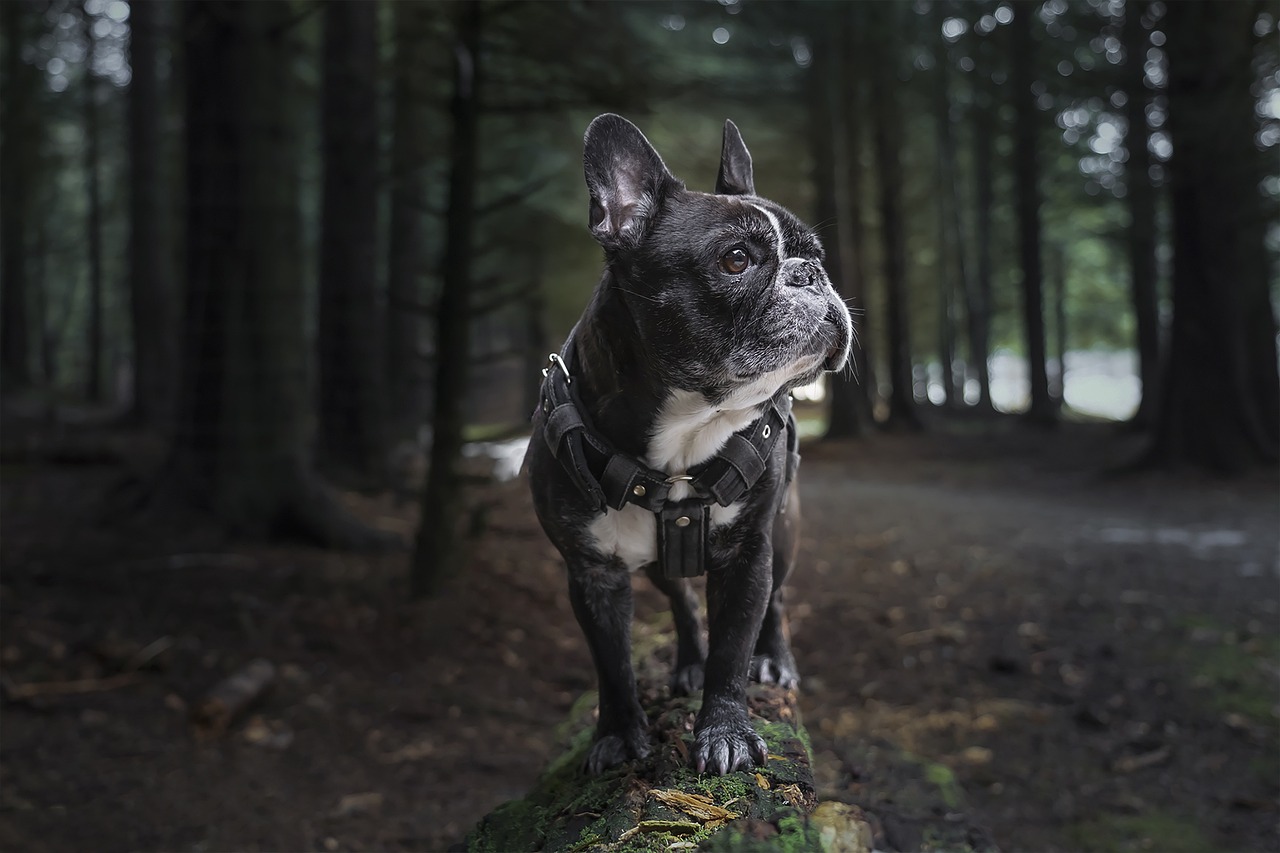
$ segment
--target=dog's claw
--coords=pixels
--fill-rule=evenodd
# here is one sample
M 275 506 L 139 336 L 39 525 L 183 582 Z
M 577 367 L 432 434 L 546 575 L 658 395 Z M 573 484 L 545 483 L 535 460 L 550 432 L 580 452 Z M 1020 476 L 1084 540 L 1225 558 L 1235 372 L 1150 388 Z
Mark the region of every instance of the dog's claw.
M 696 734 L 693 765 L 699 773 L 710 772 L 716 775 L 725 775 L 740 769 L 747 769 L 766 762 L 767 750 L 764 742 L 746 720 L 711 725 Z
M 699 663 L 682 667 L 675 671 L 671 680 L 672 694 L 679 696 L 688 696 L 701 690 L 704 682 L 704 665 Z
M 763 684 L 776 684 L 783 688 L 789 690 L 797 687 L 800 679 L 794 660 L 788 654 L 776 656 L 757 655 L 752 658 L 750 673 L 753 680 Z
M 633 759 L 643 759 L 649 755 L 650 747 L 647 734 L 641 729 L 624 734 L 611 734 L 600 737 L 592 744 L 586 760 L 586 769 L 593 776 L 599 775 L 612 767 Z

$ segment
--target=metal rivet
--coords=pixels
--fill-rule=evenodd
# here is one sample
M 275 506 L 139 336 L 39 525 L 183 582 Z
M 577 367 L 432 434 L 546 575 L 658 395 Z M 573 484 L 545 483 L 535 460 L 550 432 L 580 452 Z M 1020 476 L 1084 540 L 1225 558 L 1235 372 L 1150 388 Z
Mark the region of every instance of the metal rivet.
M 676 526 L 681 528 L 686 527 L 690 524 L 690 519 L 686 516 L 680 516 L 675 521 Z
M 767 423 L 764 427 L 762 434 L 762 437 L 766 439 L 770 437 L 771 431 L 771 427 Z
M 645 486 L 641 485 L 637 485 L 633 488 L 632 493 L 637 497 L 641 497 L 645 496 L 646 492 Z

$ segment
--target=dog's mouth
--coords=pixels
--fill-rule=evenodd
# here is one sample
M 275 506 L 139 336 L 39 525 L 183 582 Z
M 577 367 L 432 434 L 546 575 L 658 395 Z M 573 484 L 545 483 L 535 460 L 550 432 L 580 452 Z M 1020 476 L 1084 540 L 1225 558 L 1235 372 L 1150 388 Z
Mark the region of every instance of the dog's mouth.
M 838 315 L 836 307 L 831 306 L 824 321 L 836 331 L 835 339 L 825 351 L 822 364 L 825 371 L 836 372 L 843 368 L 847 360 L 850 346 L 850 331 L 846 321 Z
M 834 372 L 842 369 L 844 362 L 844 347 L 834 345 L 827 350 L 824 358 L 823 365 L 824 370 L 830 372 Z

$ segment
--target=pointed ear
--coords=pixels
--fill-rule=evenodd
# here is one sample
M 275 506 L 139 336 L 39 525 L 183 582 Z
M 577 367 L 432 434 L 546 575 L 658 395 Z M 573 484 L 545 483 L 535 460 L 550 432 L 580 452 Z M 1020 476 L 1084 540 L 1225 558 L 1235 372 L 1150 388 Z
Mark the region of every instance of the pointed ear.
M 730 120 L 726 120 L 723 137 L 722 157 L 715 190 L 715 194 L 734 195 L 755 195 L 751 156 L 736 125 Z
M 671 174 L 656 151 L 635 125 L 618 115 L 606 114 L 593 119 L 584 136 L 584 175 L 590 196 L 589 227 L 596 239 L 607 249 L 635 245 L 667 195 L 682 188 L 683 184 Z

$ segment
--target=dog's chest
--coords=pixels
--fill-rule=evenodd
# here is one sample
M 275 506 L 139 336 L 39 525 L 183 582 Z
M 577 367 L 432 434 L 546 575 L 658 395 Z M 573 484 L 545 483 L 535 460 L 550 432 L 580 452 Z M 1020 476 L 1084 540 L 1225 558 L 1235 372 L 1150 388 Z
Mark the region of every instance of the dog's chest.
M 715 456 L 730 436 L 753 421 L 758 416 L 753 409 L 728 411 L 712 408 L 699 394 L 677 390 L 668 397 L 659 413 L 649 442 L 645 461 L 653 468 L 674 475 L 684 474 L 690 468 Z M 629 503 L 621 510 L 608 509 L 590 525 L 589 531 L 596 549 L 606 557 L 616 557 L 630 570 L 634 571 L 657 559 L 657 529 L 654 513 Z M 742 502 L 736 502 L 726 507 L 713 503 L 710 512 L 711 529 L 732 523 L 742 510 Z M 690 488 L 686 482 L 673 485 L 669 500 L 680 500 L 689 496 Z

